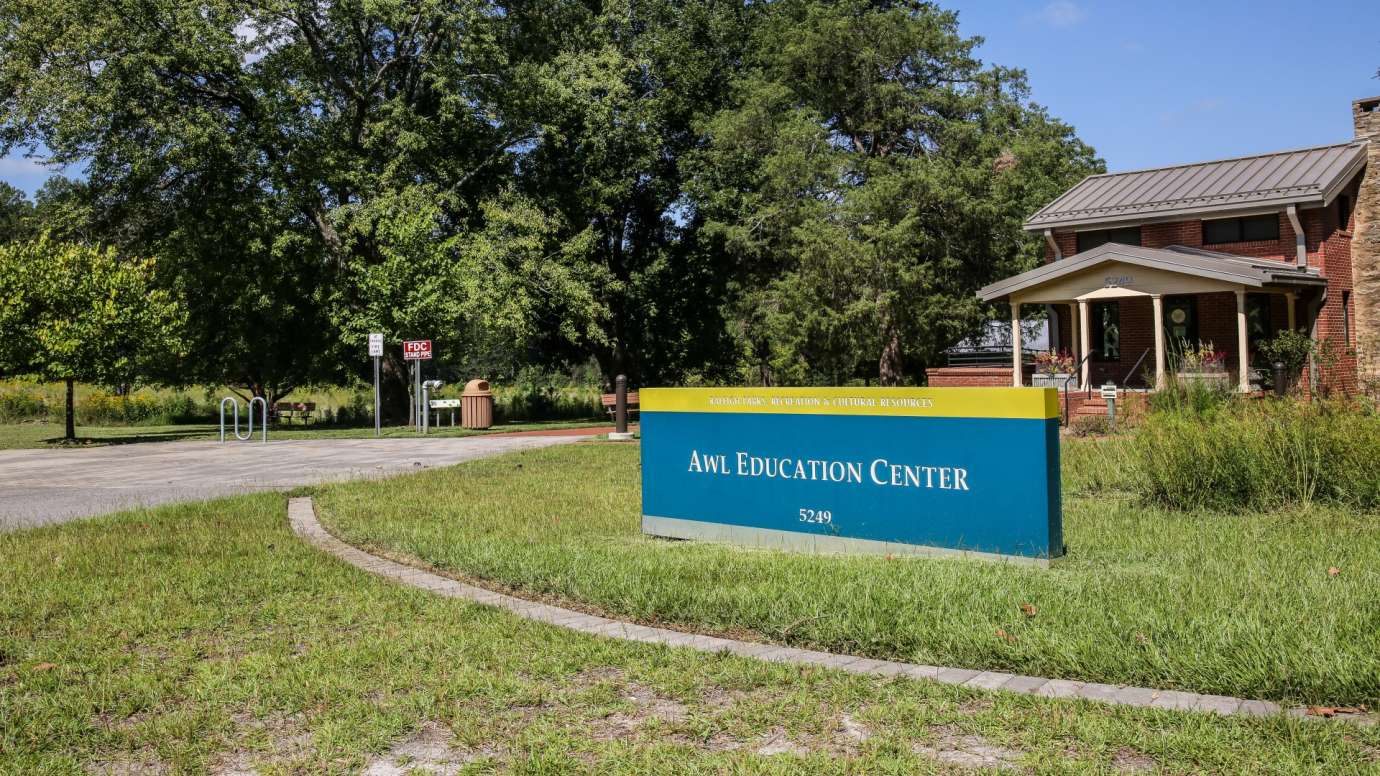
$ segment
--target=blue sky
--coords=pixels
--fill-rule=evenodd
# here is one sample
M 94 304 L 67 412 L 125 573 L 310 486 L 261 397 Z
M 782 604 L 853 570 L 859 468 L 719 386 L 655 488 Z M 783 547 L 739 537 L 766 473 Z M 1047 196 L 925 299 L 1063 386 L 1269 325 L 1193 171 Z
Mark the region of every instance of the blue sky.
M 960 31 L 987 39 L 978 53 L 987 62 L 1026 69 L 1034 100 L 1074 126 L 1082 140 L 1093 145 L 1112 171 L 1181 163 L 1346 141 L 1354 137 L 1349 104 L 1356 98 L 1380 95 L 1380 4 L 1377 0 L 1313 2 L 1145 2 L 940 0 L 941 5 L 960 11 Z
M 1314 3 L 1200 1 L 1195 3 L 1062 0 L 1027 2 L 988 0 L 940 0 L 941 5 L 959 10 L 962 33 L 987 39 L 979 53 L 985 61 L 1027 69 L 1034 99 L 1074 127 L 1116 171 L 1345 141 L 1352 137 L 1350 101 L 1380 94 L 1380 5 L 1374 0 L 1336 0 Z M 0 160 L 0 178 L 32 194 L 51 172 L 14 154 Z

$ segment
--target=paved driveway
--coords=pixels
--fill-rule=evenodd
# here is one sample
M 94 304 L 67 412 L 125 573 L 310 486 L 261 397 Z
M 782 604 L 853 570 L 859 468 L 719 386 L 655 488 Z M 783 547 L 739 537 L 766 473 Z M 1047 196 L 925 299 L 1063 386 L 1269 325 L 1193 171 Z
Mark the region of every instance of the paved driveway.
M 179 442 L 118 445 L 84 450 L 26 450 L 0 451 L 0 531 L 71 520 L 132 507 L 209 498 L 255 491 L 281 489 L 322 482 L 386 475 L 451 464 L 492 455 L 574 441 L 586 436 L 559 436 L 438 438 L 427 439 L 303 440 L 256 442 Z

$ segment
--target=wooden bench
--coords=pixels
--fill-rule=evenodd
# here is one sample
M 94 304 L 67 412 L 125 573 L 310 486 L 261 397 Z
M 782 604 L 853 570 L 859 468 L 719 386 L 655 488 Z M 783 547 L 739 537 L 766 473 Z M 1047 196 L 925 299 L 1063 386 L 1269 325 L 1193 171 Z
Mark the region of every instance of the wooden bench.
M 610 416 L 616 416 L 616 410 L 617 398 L 616 394 L 610 393 L 601 395 L 601 403 Z M 635 391 L 629 391 L 627 395 L 626 401 L 628 413 L 630 417 L 639 413 L 639 394 Z
M 292 419 L 299 419 L 304 426 L 312 420 L 316 410 L 315 402 L 277 402 L 274 407 L 275 418 L 280 422 L 290 423 Z

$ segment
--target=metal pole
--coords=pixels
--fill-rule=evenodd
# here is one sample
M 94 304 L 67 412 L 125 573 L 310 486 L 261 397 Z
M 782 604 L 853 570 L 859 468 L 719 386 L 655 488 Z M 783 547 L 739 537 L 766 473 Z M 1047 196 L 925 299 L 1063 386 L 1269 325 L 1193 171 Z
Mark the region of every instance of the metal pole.
M 380 408 L 380 360 L 378 356 L 373 357 L 374 367 L 374 416 L 376 437 L 379 437 L 381 433 Z
M 413 422 L 415 431 L 420 432 L 422 423 L 421 414 L 424 410 L 422 406 L 421 389 L 421 359 L 414 360 L 414 413 Z
M 627 431 L 627 376 L 619 374 L 615 380 L 615 412 L 616 430 L 608 435 L 609 440 L 627 441 L 632 439 L 633 435 Z
M 616 377 L 615 385 L 616 403 L 616 432 L 621 435 L 627 433 L 627 395 L 626 376 L 621 374 Z

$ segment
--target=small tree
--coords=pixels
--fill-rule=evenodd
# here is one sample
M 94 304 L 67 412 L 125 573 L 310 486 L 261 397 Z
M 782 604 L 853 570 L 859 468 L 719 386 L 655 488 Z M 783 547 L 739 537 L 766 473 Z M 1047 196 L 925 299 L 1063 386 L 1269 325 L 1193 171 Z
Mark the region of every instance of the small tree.
M 74 390 L 75 381 L 124 385 L 145 373 L 150 359 L 159 353 L 174 355 L 180 346 L 177 334 L 184 315 L 182 307 L 168 292 L 153 286 L 154 260 L 121 258 L 112 250 L 54 241 L 45 235 L 34 241 L 0 246 L 0 371 L 66 382 L 65 439 L 75 441 Z

